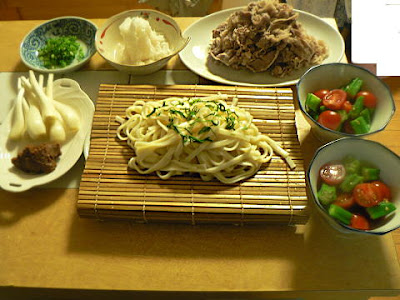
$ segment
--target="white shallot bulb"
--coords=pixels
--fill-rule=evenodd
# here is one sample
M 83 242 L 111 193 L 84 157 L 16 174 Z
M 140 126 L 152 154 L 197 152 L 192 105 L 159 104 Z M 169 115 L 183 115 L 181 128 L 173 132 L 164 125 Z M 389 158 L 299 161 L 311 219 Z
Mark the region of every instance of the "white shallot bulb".
M 72 132 L 76 132 L 79 130 L 80 126 L 80 118 L 76 111 L 71 107 L 61 102 L 55 101 L 53 101 L 55 107 L 58 112 L 61 116 L 65 126 L 68 131 Z
M 44 123 L 39 109 L 35 104 L 31 103 L 29 107 L 29 109 L 27 117 L 27 125 L 26 129 L 29 135 L 33 140 L 42 139 L 46 137 L 46 133 L 47 133 L 46 127 Z
M 12 140 L 17 140 L 19 139 L 24 135 L 25 131 L 24 107 L 24 101 L 23 103 L 24 98 L 23 98 L 25 90 L 24 88 L 20 88 L 17 96 L 15 104 L 13 110 L 12 120 L 11 125 L 11 129 L 9 134 L 9 138 Z
M 62 119 L 59 113 L 57 111 L 56 114 L 57 118 L 50 124 L 49 125 L 49 140 L 53 142 L 57 142 L 60 143 L 65 141 L 66 139 L 66 133 Z

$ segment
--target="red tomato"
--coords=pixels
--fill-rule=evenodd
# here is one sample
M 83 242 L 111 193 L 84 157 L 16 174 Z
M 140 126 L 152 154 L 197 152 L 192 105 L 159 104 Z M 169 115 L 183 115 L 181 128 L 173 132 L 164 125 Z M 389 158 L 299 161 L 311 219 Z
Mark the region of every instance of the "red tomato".
M 322 105 L 323 105 L 332 110 L 337 110 L 341 109 L 343 104 L 347 99 L 347 94 L 344 90 L 338 89 L 334 89 L 329 92 L 329 93 L 325 95 L 322 101 Z
M 329 90 L 325 89 L 323 89 L 313 92 L 313 94 L 321 99 L 323 99 L 325 95 L 329 93 Z
M 353 190 L 353 197 L 357 204 L 364 207 L 371 207 L 376 205 L 382 201 L 383 197 L 380 191 L 374 184 L 370 183 L 363 183 L 356 185 L 354 189 Z
M 343 103 L 342 108 L 343 109 L 348 113 L 351 111 L 353 106 L 350 101 L 347 100 Z
M 326 110 L 320 114 L 317 121 L 322 125 L 328 128 L 333 130 L 337 130 L 341 123 L 341 117 L 337 112 L 329 110 Z
M 391 200 L 391 192 L 389 187 L 384 183 L 380 181 L 373 181 L 372 184 L 376 186 L 376 187 L 379 191 L 380 192 L 383 199 Z
M 330 185 L 337 185 L 341 183 L 343 181 L 346 174 L 345 168 L 342 164 L 338 163 L 327 163 L 320 168 L 319 174 L 321 179 L 326 183 Z
M 368 220 L 364 216 L 357 214 L 353 214 L 350 225 L 351 227 L 362 230 L 368 230 L 370 229 L 370 225 Z
M 361 92 L 357 93 L 356 98 L 361 96 L 364 97 L 363 102 L 364 106 L 368 108 L 372 108 L 376 107 L 377 99 L 374 94 L 371 93 L 367 91 L 359 91 Z
M 339 194 L 337 198 L 333 204 L 334 204 L 346 209 L 349 209 L 355 205 L 355 201 L 353 195 L 350 193 L 341 193 L 343 194 Z

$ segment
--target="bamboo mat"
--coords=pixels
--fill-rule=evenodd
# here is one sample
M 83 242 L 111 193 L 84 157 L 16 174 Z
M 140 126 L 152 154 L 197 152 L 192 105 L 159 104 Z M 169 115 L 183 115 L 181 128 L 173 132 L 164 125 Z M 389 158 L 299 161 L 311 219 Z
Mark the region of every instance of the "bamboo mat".
M 93 121 L 90 150 L 80 185 L 77 209 L 80 216 L 99 219 L 120 219 L 138 222 L 182 222 L 191 224 L 206 223 L 224 223 L 245 224 L 249 223 L 302 224 L 308 219 L 305 175 L 302 154 L 296 131 L 292 89 L 284 88 L 262 88 L 223 86 L 174 85 L 170 86 L 135 85 L 113 85 L 101 84 Z M 219 92 L 239 97 L 239 106 L 246 109 L 253 115 L 255 123 L 261 132 L 267 134 L 287 150 L 297 166 L 294 170 L 290 170 L 284 160 L 276 154 L 268 164 L 264 164 L 255 176 L 239 183 L 228 185 L 216 181 L 204 182 L 196 175 L 176 176 L 168 180 L 163 180 L 155 175 L 141 175 L 126 167 L 133 151 L 125 143 L 116 138 L 117 123 L 115 117 L 125 115 L 125 109 L 138 100 L 158 100 L 173 96 L 184 97 L 199 97 L 213 95 Z

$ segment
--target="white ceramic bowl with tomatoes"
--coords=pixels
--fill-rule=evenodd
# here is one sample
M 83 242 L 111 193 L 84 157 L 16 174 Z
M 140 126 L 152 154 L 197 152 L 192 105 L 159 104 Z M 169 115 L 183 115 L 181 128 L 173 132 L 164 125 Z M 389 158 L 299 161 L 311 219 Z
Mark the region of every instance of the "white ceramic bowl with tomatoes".
M 347 137 L 332 141 L 319 148 L 311 161 L 306 175 L 308 188 L 309 188 L 316 208 L 333 228 L 343 233 L 379 235 L 385 234 L 400 227 L 400 157 L 389 149 L 378 142 L 363 139 Z M 344 193 L 341 185 L 345 176 L 350 176 L 350 172 L 344 174 L 335 167 L 330 173 L 330 178 L 329 185 L 336 186 L 336 199 L 330 204 L 322 203 L 323 201 L 318 193 L 321 189 L 321 185 L 326 181 L 321 180 L 321 170 L 325 169 L 327 164 L 343 163 L 343 159 L 348 156 L 352 156 L 363 162 L 367 162 L 375 168 L 379 169 L 379 178 L 371 180 L 366 179 L 355 184 L 355 188 L 345 192 L 349 195 L 359 199 L 352 199 L 353 203 L 353 208 L 346 207 L 351 213 L 363 216 L 367 218 L 369 223 L 369 227 L 360 229 L 352 227 L 354 221 L 355 227 L 364 226 L 364 222 L 356 217 L 350 217 L 350 224 L 346 224 L 333 217 L 329 214 L 329 208 L 331 204 L 340 205 L 336 202 L 340 200 L 340 195 Z M 387 215 L 374 220 L 370 219 L 366 211 L 360 211 L 383 202 L 392 204 L 397 208 Z M 383 182 L 381 186 L 372 187 L 372 186 L 379 182 Z M 363 198 L 358 194 L 361 190 L 363 193 Z M 357 207 L 360 203 L 363 206 Z M 370 184 L 371 187 L 366 187 Z
M 383 81 L 368 70 L 355 65 L 343 63 L 333 63 L 315 66 L 311 68 L 302 76 L 297 84 L 297 97 L 300 108 L 304 116 L 311 126 L 313 134 L 321 141 L 326 142 L 334 140 L 343 137 L 362 137 L 379 132 L 385 128 L 390 121 L 395 111 L 395 104 L 390 89 Z M 352 127 L 360 124 L 359 119 L 364 119 L 364 117 L 359 118 L 361 111 L 351 119 L 358 102 L 357 98 L 362 98 L 363 104 L 362 111 L 367 113 L 370 119 L 368 124 L 360 127 L 361 129 L 356 133 Z M 344 91 L 345 87 L 356 78 L 361 79 L 362 84 L 358 92 L 353 95 Z M 310 108 L 307 98 L 310 94 L 314 95 L 322 100 L 315 112 Z

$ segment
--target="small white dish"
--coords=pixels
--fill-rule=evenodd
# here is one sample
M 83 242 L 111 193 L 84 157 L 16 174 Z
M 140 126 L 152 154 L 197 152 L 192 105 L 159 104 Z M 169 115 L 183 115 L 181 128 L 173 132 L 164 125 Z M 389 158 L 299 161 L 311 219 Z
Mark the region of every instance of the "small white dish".
M 74 71 L 80 68 L 87 63 L 96 52 L 94 42 L 97 26 L 89 20 L 80 17 L 70 16 L 66 16 L 52 19 L 41 24 L 31 30 L 23 39 L 20 46 L 20 57 L 24 64 L 30 69 L 43 73 L 52 73 L 56 74 L 61 73 L 66 73 Z M 51 38 L 61 37 L 63 36 L 75 36 L 78 40 L 84 50 L 84 58 L 80 61 L 74 62 L 62 68 L 47 69 L 38 56 L 40 49 L 46 45 L 46 41 Z
M 301 76 L 308 68 L 295 71 L 290 75 L 282 78 L 274 77 L 267 72 L 254 73 L 247 70 L 236 70 L 222 64 L 209 61 L 208 51 L 212 36 L 212 32 L 219 25 L 225 21 L 230 15 L 236 11 L 243 9 L 243 7 L 238 7 L 217 12 L 200 19 L 187 28 L 182 35 L 185 37 L 191 37 L 190 43 L 178 54 L 182 61 L 191 71 L 207 79 L 224 84 L 234 85 L 255 86 L 282 86 L 295 84 Z M 320 18 L 316 16 L 306 12 L 295 10 L 299 15 L 298 22 L 300 22 L 308 33 L 316 38 L 325 42 L 329 49 L 329 56 L 325 59 L 323 63 L 337 62 L 341 60 L 344 54 L 344 42 L 342 37 L 338 31 Z
M 160 12 L 153 10 L 129 10 L 113 16 L 110 18 L 97 30 L 95 38 L 95 45 L 98 52 L 106 61 L 118 70 L 134 75 L 144 75 L 156 72 L 167 64 L 170 59 L 181 51 L 187 44 L 190 38 L 183 38 L 180 28 L 173 18 Z M 169 55 L 151 63 L 140 65 L 135 65 L 123 64 L 117 61 L 118 53 L 118 46 L 122 41 L 122 37 L 119 31 L 120 24 L 128 17 L 142 17 L 148 21 L 152 29 L 158 33 L 163 34 L 169 44 L 172 51 Z
M 400 227 L 400 157 L 389 149 L 378 142 L 356 138 L 342 138 L 331 142 L 319 148 L 311 161 L 306 175 L 307 185 L 311 192 L 316 207 L 318 211 L 331 226 L 338 231 L 345 234 L 372 235 L 382 235 L 387 233 Z M 365 231 L 352 228 L 341 223 L 332 218 L 327 212 L 324 206 L 319 202 L 317 197 L 319 172 L 320 169 L 326 162 L 342 160 L 347 155 L 352 155 L 358 159 L 373 163 L 376 167 L 380 169 L 380 179 L 391 188 L 392 201 L 397 207 L 396 211 L 383 220 L 380 226 L 371 230 Z
M 311 68 L 302 76 L 297 84 L 297 97 L 300 109 L 310 126 L 313 134 L 322 142 L 326 142 L 343 137 L 364 137 L 382 131 L 390 121 L 395 112 L 395 103 L 389 87 L 378 77 L 366 69 L 355 65 L 343 63 L 332 63 L 315 66 Z M 371 91 L 377 98 L 377 105 L 374 113 L 372 119 L 370 131 L 364 134 L 350 134 L 329 129 L 323 126 L 311 117 L 306 110 L 305 105 L 307 94 L 322 89 L 326 89 L 330 90 L 339 88 L 347 84 L 356 77 L 362 78 L 363 82 L 362 90 Z
M 56 100 L 72 106 L 80 114 L 81 120 L 81 126 L 78 132 L 67 141 L 61 145 L 61 154 L 56 168 L 53 172 L 46 174 L 28 174 L 14 167 L 11 161 L 11 157 L 16 157 L 19 151 L 29 144 L 36 143 L 28 139 L 21 141 L 10 141 L 8 138 L 11 123 L 12 109 L 4 121 L 0 126 L 0 163 L 2 167 L 0 170 L 0 187 L 5 190 L 12 192 L 20 192 L 25 191 L 33 187 L 42 185 L 50 182 L 60 177 L 73 167 L 81 155 L 85 145 L 89 148 L 87 137 L 90 132 L 94 110 L 94 104 L 84 91 L 82 91 L 78 83 L 70 79 L 64 78 L 54 81 L 53 93 Z

